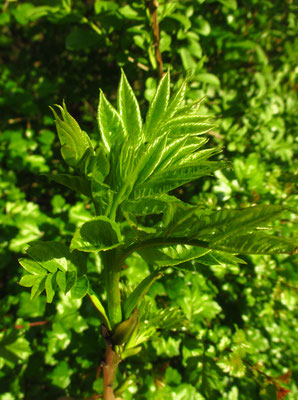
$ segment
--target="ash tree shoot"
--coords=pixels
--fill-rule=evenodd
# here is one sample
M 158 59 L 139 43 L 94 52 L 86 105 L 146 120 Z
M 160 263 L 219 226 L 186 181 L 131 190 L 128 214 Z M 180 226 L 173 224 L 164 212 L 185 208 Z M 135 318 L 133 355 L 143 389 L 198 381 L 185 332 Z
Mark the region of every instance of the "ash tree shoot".
M 80 226 L 74 234 L 69 247 L 62 243 L 41 241 L 32 242 L 27 251 L 29 257 L 18 260 L 27 273 L 19 280 L 22 286 L 31 287 L 31 299 L 37 298 L 45 289 L 47 300 L 51 304 L 56 290 L 66 293 L 70 291 L 72 297 L 77 299 L 88 296 L 98 310 L 102 323 L 102 333 L 106 346 L 106 351 L 103 369 L 103 399 L 110 400 L 121 393 L 121 388 L 117 386 L 117 368 L 126 358 L 142 351 L 142 344 L 152 336 L 158 327 L 179 327 L 179 309 L 165 309 L 155 318 L 153 327 L 145 323 L 144 296 L 154 281 L 169 267 L 179 270 L 185 268 L 185 262 L 198 259 L 202 265 L 219 265 L 223 262 L 242 262 L 234 254 L 264 254 L 293 253 L 297 244 L 281 237 L 265 234 L 264 230 L 272 220 L 277 219 L 285 209 L 281 206 L 260 205 L 239 210 L 227 209 L 211 211 L 201 205 L 195 206 L 183 202 L 168 192 L 201 177 L 212 174 L 216 170 L 230 165 L 224 161 L 210 161 L 211 157 L 221 150 L 216 148 L 202 149 L 208 140 L 202 135 L 213 128 L 209 118 L 198 114 L 201 100 L 191 104 L 185 103 L 186 80 L 175 95 L 170 99 L 170 77 L 168 72 L 160 82 L 143 123 L 138 103 L 123 71 L 117 95 L 117 109 L 115 109 L 100 91 L 98 121 L 100 136 L 95 148 L 88 135 L 68 112 L 65 104 L 53 110 L 63 159 L 72 170 L 71 174 L 50 174 L 52 180 L 88 197 L 94 208 L 94 217 Z M 136 287 L 129 291 L 121 287 L 121 271 L 126 259 L 136 251 L 149 265 L 152 272 Z M 99 253 L 105 284 L 106 298 L 105 302 L 91 289 L 84 264 L 87 253 Z

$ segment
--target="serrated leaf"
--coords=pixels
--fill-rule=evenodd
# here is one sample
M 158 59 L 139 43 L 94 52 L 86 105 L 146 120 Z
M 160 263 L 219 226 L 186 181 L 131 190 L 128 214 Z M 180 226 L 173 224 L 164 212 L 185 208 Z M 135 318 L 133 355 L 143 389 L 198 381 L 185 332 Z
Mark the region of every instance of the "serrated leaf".
M 31 274 L 36 275 L 46 275 L 47 273 L 46 269 L 44 269 L 38 262 L 28 259 L 22 258 L 18 260 L 21 265 L 25 270 Z
M 132 188 L 136 178 L 135 166 L 136 162 L 137 150 L 139 150 L 135 147 L 133 142 L 134 140 L 132 136 L 129 136 L 124 142 L 123 144 L 118 144 L 116 150 L 113 151 L 112 155 L 112 163 L 115 167 L 112 169 L 112 173 L 113 189 L 120 191 L 126 191 L 130 192 Z
M 201 257 L 210 251 L 210 250 L 203 248 L 191 246 L 183 244 L 177 245 L 163 246 L 157 247 L 152 247 L 144 248 L 137 251 L 145 260 L 148 264 L 160 267 L 166 266 L 177 265 L 184 262 Z
M 221 148 L 216 147 L 214 148 L 208 149 L 195 152 L 186 156 L 186 157 L 180 159 L 179 161 L 179 165 L 182 166 L 186 164 L 189 165 L 194 164 L 198 164 L 221 152 Z M 173 164 L 176 165 L 176 164 L 177 163 Z
M 230 236 L 222 241 L 213 242 L 209 243 L 210 248 L 230 253 L 249 254 L 293 254 L 297 250 L 298 244 L 297 240 L 289 240 L 275 236 L 265 234 L 261 233 L 250 233 L 252 234 Z
M 36 241 L 31 243 L 29 247 L 26 252 L 32 258 L 39 263 L 46 269 L 51 273 L 55 273 L 58 269 L 64 271 L 66 271 L 68 267 L 68 263 L 67 261 L 70 257 L 69 251 L 67 247 L 61 243 L 57 242 L 45 241 Z
M 124 139 L 127 135 L 125 129 L 122 119 L 118 113 L 105 97 L 102 91 L 100 91 L 100 97 L 98 111 L 98 122 L 100 131 L 103 142 L 109 153 L 115 142 L 122 143 Z
M 166 111 L 168 105 L 170 93 L 170 76 L 168 72 L 161 80 L 158 86 L 155 94 L 150 104 L 146 119 L 145 129 L 145 134 L 146 138 L 155 138 L 155 133 Z
M 247 263 L 243 260 L 231 254 L 229 254 L 212 250 L 212 251 L 208 253 L 201 257 L 197 260 L 199 264 L 202 264 L 207 266 L 224 265 L 231 265 L 236 266 L 239 264 L 245 264 Z
M 83 194 L 89 198 L 91 194 L 90 189 L 90 183 L 83 177 L 76 176 L 67 174 L 45 174 L 48 178 L 56 182 L 65 186 L 70 189 Z
M 132 89 L 128 82 L 128 81 L 122 69 L 120 83 L 118 88 L 117 99 L 118 112 L 122 118 L 126 131 L 128 136 L 132 136 L 134 140 L 133 141 L 135 145 L 143 141 L 142 120 L 138 102 Z
M 182 149 L 187 141 L 187 137 L 180 137 L 173 140 L 167 140 L 166 147 L 164 150 L 160 161 L 156 167 L 154 172 L 157 173 L 169 167 L 179 160 L 179 150 Z
M 200 148 L 209 141 L 208 140 L 208 139 L 204 137 L 188 136 L 186 142 L 184 146 L 178 150 L 175 156 L 175 163 L 179 162 L 179 160 L 184 158 L 185 156 L 189 156 L 190 154 L 197 153 Z
M 171 119 L 174 114 L 180 109 L 183 104 L 187 87 L 187 80 L 189 79 L 185 79 L 184 81 L 177 92 L 173 97 L 169 104 L 166 117 L 167 119 Z
M 31 287 L 33 286 L 35 282 L 38 277 L 38 275 L 24 275 L 19 282 L 20 285 L 26 287 Z
M 53 298 L 55 294 L 56 282 L 56 274 L 48 274 L 45 283 L 45 288 L 47 300 L 48 303 L 52 303 Z M 60 270 L 59 272 L 61 272 Z
M 86 133 L 82 131 L 75 119 L 68 113 L 65 103 L 63 101 L 63 107 L 58 106 L 61 112 L 63 120 L 61 119 L 55 111 L 51 108 L 54 115 L 58 134 L 61 145 L 61 152 L 62 156 L 68 165 L 75 168 L 88 148 L 92 147 L 90 139 Z
M 200 135 L 208 132 L 214 128 L 215 126 L 214 124 L 206 123 L 192 123 L 184 122 L 186 123 L 176 124 L 164 127 L 169 131 L 169 136 L 178 137 L 189 135 Z
M 89 288 L 89 283 L 88 279 L 86 275 L 81 276 L 83 277 L 78 278 L 76 284 L 72 287 L 71 292 L 71 297 L 74 299 L 80 299 L 84 297 L 88 292 Z
M 198 215 L 199 220 L 194 230 L 198 233 L 193 236 L 205 240 L 220 241 L 229 236 L 234 235 L 238 232 L 241 234 L 244 230 L 247 232 L 257 228 L 262 228 L 268 226 L 268 223 L 277 218 L 284 211 L 284 207 L 272 205 L 271 206 L 265 205 L 261 205 L 238 210 L 225 209 L 211 213 Z
M 135 184 L 140 184 L 145 181 L 151 176 L 161 160 L 166 149 L 167 137 L 166 135 L 162 135 L 157 138 L 151 143 L 143 150 L 144 154 L 138 167 L 138 177 Z
M 140 185 L 136 185 L 132 194 L 134 198 L 150 196 L 156 195 L 162 193 L 167 193 L 167 192 L 203 176 L 209 175 L 213 172 L 218 169 L 223 168 L 229 164 L 222 162 L 204 161 L 197 166 L 193 166 L 173 167 L 169 168 L 165 171 L 156 174 L 150 179 L 146 182 Z
M 123 212 L 127 212 L 139 216 L 153 214 L 160 214 L 165 211 L 169 204 L 174 203 L 180 203 L 185 204 L 175 197 L 164 194 L 165 195 L 135 199 L 137 200 L 127 200 L 121 204 L 121 208 Z
M 72 249 L 77 249 L 81 251 L 90 252 L 95 252 L 108 250 L 117 247 L 121 245 L 121 234 L 119 225 L 115 222 L 104 216 L 100 216 L 95 218 L 94 219 L 83 224 L 76 232 L 72 240 L 70 248 Z
M 162 329 L 163 330 L 169 330 L 176 329 L 183 325 L 185 318 L 180 308 L 174 307 L 169 307 L 164 309 L 159 309 L 156 315 L 155 315 L 150 319 L 150 323 L 158 328 Z
M 178 116 L 188 117 L 186 116 L 196 116 L 198 113 L 202 103 L 204 102 L 205 98 L 205 97 L 201 99 L 186 105 L 178 109 L 177 110 L 175 114 L 176 118 Z

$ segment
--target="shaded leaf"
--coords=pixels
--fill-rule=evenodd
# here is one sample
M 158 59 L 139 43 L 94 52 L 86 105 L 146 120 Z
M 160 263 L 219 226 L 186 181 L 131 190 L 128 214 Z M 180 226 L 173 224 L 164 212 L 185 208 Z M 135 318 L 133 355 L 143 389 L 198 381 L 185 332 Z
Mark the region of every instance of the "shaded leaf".
M 121 235 L 119 225 L 115 222 L 104 216 L 100 216 L 95 218 L 94 219 L 83 224 L 76 232 L 72 240 L 70 248 L 88 252 L 95 252 L 108 250 L 117 247 L 121 244 Z
M 46 275 L 41 275 L 43 276 L 37 276 L 31 290 L 31 295 L 30 299 L 32 300 L 39 296 L 43 291 L 45 289 Z
M 31 274 L 36 275 L 46 275 L 47 271 L 37 262 L 29 259 L 22 258 L 18 260 L 21 265 L 25 270 Z
M 56 274 L 48 274 L 46 280 L 45 285 L 45 289 L 48 303 L 51 303 L 55 294 L 56 282 Z M 58 273 L 60 272 L 63 273 L 60 270 Z
M 125 318 L 128 318 L 138 305 L 149 289 L 155 280 L 160 276 L 161 272 L 161 270 L 156 270 L 144 279 L 133 291 L 129 296 L 124 303 L 123 308 Z
M 250 254 L 290 254 L 294 253 L 298 246 L 297 240 L 289 240 L 275 236 L 265 234 L 261 233 L 253 233 L 245 235 L 230 236 L 224 240 L 209 244 L 211 248 L 218 250 L 224 251 L 229 253 Z
M 161 246 L 157 248 L 153 247 L 144 248 L 137 251 L 145 260 L 148 264 L 161 267 L 166 266 L 177 265 L 186 261 L 198 258 L 204 255 L 210 251 L 210 250 L 203 248 L 191 246 L 183 244 L 178 244 L 180 245 Z
M 91 192 L 90 191 L 90 184 L 85 178 L 77 176 L 66 174 L 45 174 L 48 178 L 52 180 L 69 188 L 70 189 L 83 194 L 86 196 L 90 197 Z
M 58 269 L 65 272 L 68 268 L 68 260 L 71 256 L 67 247 L 61 243 L 57 242 L 45 241 L 36 241 L 30 244 L 27 250 L 27 254 L 40 264 L 51 273 L 55 273 Z
M 89 288 L 89 283 L 88 279 L 86 275 L 81 276 L 83 277 L 78 278 L 78 279 L 75 285 L 72 287 L 71 292 L 71 297 L 74 299 L 80 299 L 84 297 L 88 292 Z
M 24 275 L 19 282 L 20 285 L 26 287 L 31 287 L 33 286 L 35 282 L 38 277 L 37 275 Z

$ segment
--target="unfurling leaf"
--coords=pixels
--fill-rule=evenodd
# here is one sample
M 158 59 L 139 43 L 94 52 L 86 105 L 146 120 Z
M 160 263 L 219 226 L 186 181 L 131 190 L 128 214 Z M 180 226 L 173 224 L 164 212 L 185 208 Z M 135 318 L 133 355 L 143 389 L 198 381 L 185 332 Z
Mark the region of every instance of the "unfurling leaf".
M 82 131 L 80 127 L 76 121 L 68 112 L 65 104 L 63 101 L 63 107 L 58 106 L 60 110 L 62 115 L 62 120 L 58 115 L 52 108 L 52 111 L 55 117 L 55 121 L 60 142 L 61 142 L 61 152 L 62 156 L 67 164 L 75 169 L 78 164 L 82 158 L 85 152 L 90 148 L 92 149 L 92 145 L 90 139 L 86 133 Z

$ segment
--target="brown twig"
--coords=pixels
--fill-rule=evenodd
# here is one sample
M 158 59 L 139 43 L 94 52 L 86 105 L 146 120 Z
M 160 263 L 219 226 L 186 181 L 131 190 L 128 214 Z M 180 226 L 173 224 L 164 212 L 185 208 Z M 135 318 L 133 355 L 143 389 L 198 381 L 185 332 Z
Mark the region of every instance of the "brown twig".
M 150 12 L 152 26 L 153 34 L 153 44 L 155 51 L 155 55 L 157 63 L 158 69 L 158 73 L 160 79 L 163 75 L 163 63 L 160 48 L 160 34 L 158 21 L 157 14 L 157 10 L 159 5 L 157 1 L 158 0 L 147 0 L 146 5 Z
M 33 322 L 29 324 L 29 327 L 40 326 L 44 325 L 48 323 L 48 321 L 40 321 L 36 322 Z M 24 327 L 24 325 L 15 325 L 14 328 L 17 329 L 23 329 Z M 1 332 L 8 330 L 10 328 L 4 328 L 0 330 L 2 331 Z

